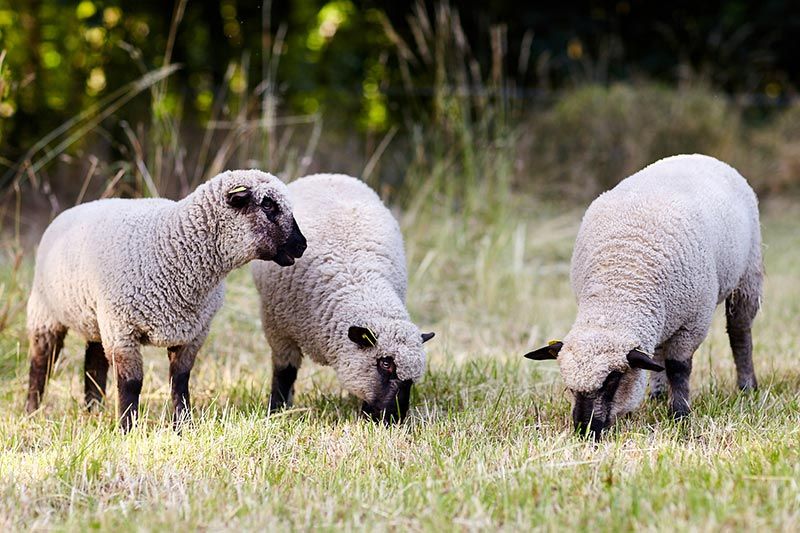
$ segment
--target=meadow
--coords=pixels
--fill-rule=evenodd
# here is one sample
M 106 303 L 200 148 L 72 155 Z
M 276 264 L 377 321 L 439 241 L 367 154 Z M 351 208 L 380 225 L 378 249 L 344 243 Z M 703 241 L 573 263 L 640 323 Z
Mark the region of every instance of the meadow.
M 226 301 L 199 356 L 191 381 L 195 412 L 193 426 L 180 436 L 171 431 L 166 353 L 146 348 L 142 425 L 127 436 L 116 430 L 113 391 L 102 411 L 87 413 L 82 402 L 83 341 L 70 334 L 40 411 L 28 417 L 23 408 L 27 374 L 24 304 L 32 273 L 32 257 L 11 244 L 4 246 L 0 271 L 0 402 L 0 528 L 7 530 L 142 530 L 181 529 L 466 530 L 494 528 L 505 530 L 795 530 L 800 525 L 800 362 L 797 358 L 800 287 L 797 276 L 800 210 L 796 202 L 772 200 L 762 203 L 766 273 L 764 305 L 754 327 L 755 365 L 761 388 L 748 396 L 736 391 L 733 363 L 720 309 L 708 338 L 695 355 L 692 416 L 680 423 L 670 420 L 664 404 L 649 400 L 596 445 L 572 434 L 569 399 L 554 362 L 536 363 L 521 358 L 526 350 L 567 332 L 576 309 L 568 283 L 569 258 L 583 206 L 563 207 L 518 194 L 488 214 L 466 209 L 460 214 L 436 201 L 409 201 L 399 215 L 406 240 L 410 276 L 409 306 L 416 323 L 438 335 L 427 345 L 429 373 L 415 388 L 409 419 L 400 426 L 382 427 L 358 417 L 358 402 L 341 391 L 331 370 L 308 362 L 301 368 L 294 409 L 268 414 L 269 351 L 260 328 L 256 294 L 247 268 L 234 273 L 229 280 Z
M 800 207 L 797 184 L 800 167 L 800 105 L 772 97 L 761 107 L 721 91 L 703 74 L 663 84 L 635 73 L 617 82 L 602 57 L 562 60 L 569 84 L 549 86 L 550 56 L 545 52 L 529 61 L 546 82 L 525 85 L 529 58 L 506 61 L 505 25 L 491 26 L 489 44 L 470 43 L 450 3 L 438 3 L 432 18 L 419 2 L 408 20 L 413 40 L 381 17 L 372 22 L 396 51 L 388 61 L 383 53 L 359 86 L 364 115 L 339 117 L 329 111 L 287 105 L 277 65 L 315 42 L 278 26 L 270 49 L 261 50 L 262 78 L 248 79 L 250 55 L 230 56 L 220 86 L 204 88 L 206 107 L 198 123 L 170 58 L 186 1 L 177 2 L 165 47 L 137 80 L 99 94 L 77 114 L 28 147 L 19 161 L 0 160 L 10 171 L 0 202 L 0 522 L 0 530 L 276 530 L 370 531 L 529 530 L 657 531 L 800 530 L 800 277 Z M 410 313 L 422 330 L 437 332 L 426 346 L 429 370 L 414 390 L 409 418 L 400 426 L 379 426 L 359 417 L 359 402 L 342 391 L 332 371 L 307 361 L 300 370 L 293 409 L 269 414 L 270 354 L 260 326 L 257 296 L 247 267 L 230 275 L 226 299 L 191 375 L 194 423 L 179 436 L 172 429 L 166 351 L 146 347 L 140 426 L 126 436 L 117 429 L 113 381 L 104 409 L 90 413 L 83 407 L 83 341 L 69 334 L 39 412 L 24 414 L 28 366 L 24 321 L 36 239 L 48 221 L 66 206 L 104 196 L 181 196 L 222 169 L 262 167 L 287 180 L 314 170 L 350 172 L 372 185 L 395 211 L 406 239 Z M 661 156 L 704 152 L 735 165 L 761 195 L 766 275 L 763 307 L 754 325 L 754 361 L 760 389 L 752 394 L 739 394 L 721 308 L 694 360 L 691 417 L 676 423 L 668 415 L 665 403 L 648 400 L 596 444 L 573 434 L 569 399 L 555 362 L 530 362 L 521 355 L 569 331 L 576 308 L 569 284 L 569 260 L 582 212 L 594 196 Z M 150 97 L 148 113 L 125 120 L 126 104 L 139 94 Z M 332 72 L 344 53 L 311 56 Z M 141 52 L 125 43 L 119 47 L 136 60 Z M 296 70 L 305 78 L 311 71 L 303 61 Z M 190 8 L 194 27 L 204 19 Z

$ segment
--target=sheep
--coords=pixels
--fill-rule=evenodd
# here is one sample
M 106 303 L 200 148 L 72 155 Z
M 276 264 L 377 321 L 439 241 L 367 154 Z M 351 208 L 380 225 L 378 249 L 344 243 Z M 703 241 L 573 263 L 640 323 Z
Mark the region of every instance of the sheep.
M 89 409 L 104 398 L 109 362 L 114 366 L 118 391 L 119 423 L 125 433 L 136 423 L 143 373 L 140 345 L 168 347 L 174 427 L 179 430 L 182 421 L 191 415 L 188 382 L 195 358 L 207 334 L 212 319 L 224 298 L 224 279 L 230 271 L 254 259 L 270 260 L 287 267 L 303 254 L 307 244 L 293 216 L 285 184 L 273 176 L 257 170 L 237 170 L 217 175 L 179 202 L 162 199 L 108 199 L 85 203 L 62 212 L 46 229 L 39 244 L 32 287 L 27 308 L 27 326 L 30 343 L 30 373 L 26 408 L 29 413 L 39 408 L 45 385 L 60 353 L 68 328 L 87 339 L 85 355 L 85 399 Z
M 651 381 L 651 396 L 663 396 L 668 382 L 670 412 L 677 420 L 690 413 L 689 384 L 693 354 L 707 335 L 716 306 L 724 300 L 729 338 L 735 363 L 739 389 L 751 390 L 757 387 L 752 360 L 751 325 L 760 305 L 763 273 L 757 196 L 737 170 L 711 157 L 697 154 L 668 157 L 648 166 L 598 197 L 587 209 L 578 233 L 571 263 L 571 282 L 578 304 L 577 318 L 563 342 L 555 342 L 525 355 L 532 360 L 557 359 L 563 379 L 573 395 L 572 419 L 577 432 L 591 431 L 595 439 L 620 416 L 637 408 L 643 400 L 646 386 L 645 370 L 658 372 L 666 369 L 666 377 Z
M 269 410 L 274 411 L 292 405 L 294 384 L 303 356 L 309 356 L 317 363 L 333 367 L 343 387 L 363 401 L 362 412 L 376 421 L 393 422 L 402 420 L 407 413 L 412 384 L 422 377 L 425 367 L 425 354 L 422 344 L 433 337 L 433 333 L 422 333 L 411 321 L 405 305 L 407 278 L 403 239 L 397 222 L 372 189 L 358 179 L 340 174 L 320 174 L 300 178 L 288 186 L 297 218 L 308 238 L 309 250 L 304 260 L 289 268 L 278 269 L 263 261 L 254 261 L 250 268 L 261 299 L 262 326 L 272 350 L 273 375 Z

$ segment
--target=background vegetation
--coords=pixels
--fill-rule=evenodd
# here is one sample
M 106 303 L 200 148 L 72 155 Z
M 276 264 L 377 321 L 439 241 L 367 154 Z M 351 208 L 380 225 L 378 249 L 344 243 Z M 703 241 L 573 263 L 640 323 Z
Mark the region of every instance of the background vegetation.
M 0 0 L 0 402 L 0 527 L 50 529 L 264 528 L 479 529 L 796 529 L 800 520 L 800 364 L 797 360 L 800 139 L 796 42 L 800 12 L 791 2 L 658 3 L 638 1 L 523 7 L 517 2 L 204 1 Z M 379 428 L 358 418 L 356 402 L 341 391 L 331 371 L 308 363 L 301 371 L 295 408 L 273 417 L 265 411 L 270 365 L 247 270 L 232 274 L 226 301 L 193 373 L 197 426 L 180 437 L 169 430 L 166 356 L 157 350 L 145 351 L 144 426 L 127 437 L 115 431 L 114 409 L 88 414 L 81 407 L 82 342 L 70 335 L 40 413 L 22 414 L 27 368 L 24 317 L 35 242 L 52 217 L 74 204 L 107 196 L 181 196 L 218 171 L 235 167 L 262 167 L 288 180 L 313 171 L 342 171 L 361 177 L 377 189 L 401 219 L 409 260 L 409 305 L 416 322 L 439 333 L 429 345 L 429 372 L 416 390 L 411 419 L 401 427 Z M 767 283 L 763 310 L 755 325 L 755 358 L 761 389 L 750 397 L 735 393 L 732 363 L 721 317 L 695 357 L 693 417 L 679 425 L 668 420 L 664 405 L 648 403 L 596 447 L 571 435 L 568 401 L 555 366 L 521 361 L 524 351 L 568 330 L 575 312 L 567 277 L 571 248 L 582 210 L 599 193 L 660 156 L 701 151 L 730 162 L 746 176 L 762 198 Z

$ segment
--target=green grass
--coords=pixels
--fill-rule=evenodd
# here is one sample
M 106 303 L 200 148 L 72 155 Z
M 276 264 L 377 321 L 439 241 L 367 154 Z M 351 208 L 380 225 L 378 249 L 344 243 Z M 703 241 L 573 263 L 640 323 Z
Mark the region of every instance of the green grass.
M 232 274 L 226 302 L 199 357 L 191 383 L 195 404 L 195 426 L 179 437 L 170 430 L 166 353 L 152 349 L 145 350 L 144 425 L 126 437 L 115 430 L 114 409 L 89 414 L 82 408 L 82 341 L 70 335 L 41 411 L 29 417 L 22 411 L 27 372 L 23 307 L 32 266 L 28 257 L 16 271 L 8 254 L 0 267 L 0 311 L 7 308 L 8 320 L 0 341 L 0 528 L 152 530 L 170 528 L 247 528 L 414 530 L 475 529 L 709 530 L 732 529 L 793 530 L 800 527 L 800 360 L 797 356 L 800 309 L 798 208 L 793 205 L 765 207 L 764 226 L 767 277 L 764 307 L 755 325 L 755 361 L 761 389 L 744 397 L 735 390 L 734 370 L 721 314 L 695 357 L 692 417 L 681 423 L 670 421 L 663 404 L 649 402 L 622 422 L 598 445 L 574 437 L 570 426 L 570 404 L 554 363 L 534 363 L 520 358 L 525 350 L 568 331 L 575 309 L 568 283 L 568 263 L 581 212 L 525 203 L 488 215 L 453 215 L 431 202 L 403 217 L 410 266 L 409 308 L 422 327 L 438 332 L 428 346 L 429 372 L 416 389 L 410 419 L 403 426 L 386 428 L 358 419 L 358 403 L 341 391 L 331 370 L 308 363 L 301 369 L 295 408 L 267 418 L 265 405 L 270 379 L 269 352 L 260 330 L 255 292 L 246 270 Z

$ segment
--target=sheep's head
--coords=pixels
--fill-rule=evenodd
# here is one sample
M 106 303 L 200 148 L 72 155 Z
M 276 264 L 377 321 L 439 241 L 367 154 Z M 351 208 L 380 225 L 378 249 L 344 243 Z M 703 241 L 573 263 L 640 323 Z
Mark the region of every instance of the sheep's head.
M 557 359 L 566 385 L 573 397 L 572 413 L 575 430 L 583 435 L 590 431 L 595 440 L 599 438 L 603 430 L 611 426 L 618 417 L 637 408 L 643 400 L 647 381 L 644 370 L 663 371 L 663 367 L 635 346 L 637 341 L 608 332 L 591 331 L 567 337 L 564 342 L 553 342 L 546 346 L 528 353 L 525 357 L 536 360 Z
M 362 412 L 376 421 L 398 422 L 403 420 L 408 410 L 412 385 L 422 377 L 425 367 L 425 354 L 422 344 L 433 337 L 434 333 L 423 333 L 412 323 L 405 320 L 375 319 L 366 324 L 351 325 L 342 334 L 348 336 L 344 341 L 346 347 L 333 364 L 342 386 L 362 400 Z
M 282 266 L 290 266 L 303 255 L 307 245 L 294 217 L 287 187 L 275 176 L 256 170 L 237 170 L 223 173 L 212 179 L 210 188 L 220 214 L 216 232 L 218 249 L 237 266 L 254 259 L 273 261 Z

